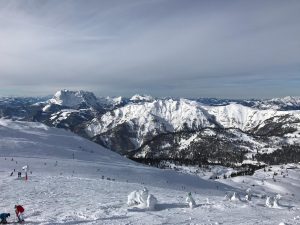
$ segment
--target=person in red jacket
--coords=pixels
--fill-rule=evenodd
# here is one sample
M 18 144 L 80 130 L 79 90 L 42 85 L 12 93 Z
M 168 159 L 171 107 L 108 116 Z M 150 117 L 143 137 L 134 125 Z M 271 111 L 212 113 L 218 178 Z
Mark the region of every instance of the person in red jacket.
M 16 215 L 18 218 L 19 222 L 24 222 L 24 215 L 23 215 L 25 210 L 24 210 L 23 206 L 19 205 L 15 205 L 15 209 Z

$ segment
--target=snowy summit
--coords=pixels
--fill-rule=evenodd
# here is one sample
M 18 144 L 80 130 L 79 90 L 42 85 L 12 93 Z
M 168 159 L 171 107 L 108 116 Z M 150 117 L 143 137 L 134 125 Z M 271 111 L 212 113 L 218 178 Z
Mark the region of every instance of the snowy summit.
M 143 101 L 144 102 L 150 102 L 154 101 L 154 98 L 152 96 L 146 95 L 141 95 L 137 94 L 135 95 L 130 98 L 130 101 L 137 102 Z
M 73 107 L 77 107 L 84 104 L 87 106 L 89 106 L 93 107 L 98 105 L 98 100 L 95 95 L 91 92 L 83 91 L 75 91 L 65 90 L 61 90 L 57 92 L 56 92 L 52 99 L 49 100 L 49 103 L 58 105 L 65 106 L 73 108 Z

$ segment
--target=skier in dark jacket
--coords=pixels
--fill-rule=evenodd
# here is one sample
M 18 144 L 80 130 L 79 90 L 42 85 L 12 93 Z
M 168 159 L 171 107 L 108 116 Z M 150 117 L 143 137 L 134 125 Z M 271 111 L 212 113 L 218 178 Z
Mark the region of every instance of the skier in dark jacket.
M 10 217 L 10 213 L 1 213 L 0 216 L 1 221 L 0 222 L 2 224 L 7 224 L 7 218 Z

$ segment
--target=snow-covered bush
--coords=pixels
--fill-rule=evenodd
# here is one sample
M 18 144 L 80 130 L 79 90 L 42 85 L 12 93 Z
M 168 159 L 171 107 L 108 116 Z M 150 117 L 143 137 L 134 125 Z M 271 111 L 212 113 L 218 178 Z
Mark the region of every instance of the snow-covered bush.
M 191 192 L 189 192 L 187 198 L 186 199 L 186 203 L 188 203 L 188 204 L 191 209 L 195 207 L 196 205 L 196 204 L 191 194 Z
M 278 202 L 279 200 L 280 198 L 281 200 L 281 196 L 282 195 L 278 194 L 274 197 L 272 197 L 268 196 L 266 200 L 266 206 L 272 208 L 278 208 L 279 206 Z
M 251 194 L 246 194 L 245 199 L 247 201 L 251 201 L 251 197 L 252 199 Z
M 248 188 L 246 191 L 245 200 L 247 201 L 251 201 L 252 197 L 251 188 Z
M 266 200 L 266 206 L 271 208 L 272 206 L 273 208 L 273 198 L 269 196 L 268 196 Z
M 278 208 L 279 206 L 278 202 L 281 198 L 281 195 L 279 194 L 277 194 L 274 198 L 273 206 L 274 208 Z
M 278 203 L 278 199 L 274 198 L 273 205 L 274 208 L 278 208 L 279 207 Z
M 147 202 L 148 195 L 148 191 L 145 187 L 143 190 L 137 190 L 132 192 L 128 195 L 128 199 L 127 204 L 129 206 L 138 205 L 142 205 L 146 206 Z
M 149 194 L 147 198 L 147 208 L 150 210 L 154 210 L 157 203 L 157 199 L 151 194 Z
M 240 197 L 235 191 L 230 199 L 232 201 L 239 201 L 240 199 Z
M 232 195 L 233 194 L 227 193 L 224 198 L 224 200 L 230 201 L 229 200 L 231 199 Z
M 149 210 L 154 210 L 157 203 L 157 199 L 151 194 L 150 195 L 146 187 L 142 190 L 138 190 L 131 192 L 128 196 L 127 206 L 132 206 L 136 205 L 142 208 L 146 208 Z
M 227 193 L 224 198 L 224 200 L 231 201 L 240 201 L 240 197 L 238 193 L 234 192 L 232 193 Z

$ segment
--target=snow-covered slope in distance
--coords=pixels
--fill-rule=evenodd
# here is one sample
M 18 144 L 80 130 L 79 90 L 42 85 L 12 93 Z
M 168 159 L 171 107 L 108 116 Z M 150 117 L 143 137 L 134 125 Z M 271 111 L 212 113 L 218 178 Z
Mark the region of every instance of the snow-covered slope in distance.
M 240 105 L 235 103 L 231 103 L 231 104 L 224 106 L 207 107 L 208 112 L 211 114 L 215 116 L 216 121 L 220 124 L 225 128 L 238 128 L 242 130 L 248 130 L 256 126 L 266 119 L 271 117 L 275 115 L 277 111 L 268 111 L 270 110 L 264 111 L 256 110 L 251 108 Z
M 212 106 L 219 106 L 223 105 L 223 106 L 227 105 L 231 103 L 234 103 L 250 107 L 256 109 L 267 109 L 283 111 L 292 110 L 299 110 L 300 108 L 300 97 L 298 96 L 288 96 L 280 98 L 264 99 L 230 99 L 202 98 L 194 99 L 198 102 L 205 105 Z
M 148 103 L 130 104 L 107 113 L 100 118 L 93 120 L 91 124 L 86 128 L 90 136 L 94 136 L 100 133 L 102 133 L 125 122 L 133 121 L 131 122 L 139 127 L 143 125 L 150 131 L 154 129 L 157 122 L 163 123 L 167 129 L 165 131 L 173 132 L 182 130 L 186 128 L 193 130 L 206 127 L 215 127 L 212 118 L 214 118 L 216 123 L 220 125 L 224 128 L 238 128 L 244 131 L 247 131 L 254 128 L 268 119 L 273 117 L 290 116 L 300 118 L 300 111 L 279 111 L 271 109 L 269 110 L 260 110 L 234 103 L 223 106 L 211 106 L 201 105 L 196 102 L 184 99 L 176 100 L 169 99 L 167 100 L 158 100 Z M 158 122 L 154 120 L 158 118 Z
M 204 106 L 207 110 L 209 114 L 214 115 L 217 122 L 225 128 L 238 128 L 244 131 L 250 130 L 261 124 L 268 119 L 273 118 L 271 117 L 291 116 L 295 117 L 300 118 L 300 111 L 279 111 L 271 109 L 265 110 L 254 109 L 249 107 L 234 103 L 232 103 L 225 106 Z
M 287 97 L 279 98 L 275 98 L 267 100 L 262 100 L 255 102 L 257 103 L 253 106 L 261 109 L 267 109 L 284 110 L 288 110 L 295 109 L 299 110 L 300 108 L 300 96 L 285 96 Z
M 295 145 L 299 143 L 300 127 L 300 110 L 289 110 L 283 111 L 272 109 L 263 109 L 254 105 L 265 101 L 254 100 L 244 101 L 217 100 L 212 102 L 208 101 L 203 102 L 184 99 L 174 99 L 170 98 L 160 99 L 148 96 L 136 95 L 131 98 L 96 98 L 92 93 L 80 91 L 76 92 L 63 90 L 56 93 L 52 99 L 46 102 L 32 106 L 22 103 L 12 106 L 5 100 L 0 107 L 0 115 L 7 118 L 15 118 L 31 121 L 38 121 L 51 126 L 67 129 L 94 141 L 121 154 L 131 153 L 155 138 L 165 134 L 174 134 L 174 145 L 169 148 L 174 150 L 183 140 L 178 139 L 178 133 L 195 133 L 207 128 L 214 128 L 217 133 L 226 131 L 228 138 L 233 129 L 240 129 L 245 135 L 254 136 L 260 144 L 253 149 L 263 152 L 262 146 L 268 147 L 272 141 L 272 150 L 280 149 L 285 145 Z M 292 104 L 297 106 L 297 98 L 290 97 L 282 99 L 280 106 Z M 195 141 L 190 141 L 183 146 L 188 152 Z M 211 142 L 205 142 L 204 149 Z M 157 142 L 157 147 L 165 144 Z M 218 144 L 222 145 L 222 139 Z M 194 148 L 195 154 L 198 149 Z M 271 138 L 275 138 L 274 143 Z M 158 149 L 155 145 L 153 149 Z
M 0 155 L 7 157 L 8 162 L 12 158 L 18 161 L 18 165 L 14 164 L 13 167 L 17 168 L 21 166 L 21 161 L 25 161 L 29 163 L 31 168 L 35 171 L 41 171 L 50 170 L 59 175 L 62 166 L 64 171 L 72 172 L 92 175 L 99 178 L 103 175 L 120 180 L 125 181 L 138 183 L 142 182 L 149 185 L 164 186 L 168 178 L 175 177 L 175 179 L 169 183 L 173 183 L 175 188 L 181 188 L 182 182 L 188 184 L 192 187 L 201 186 L 204 188 L 216 188 L 216 183 L 200 180 L 192 176 L 183 176 L 173 171 L 164 171 L 136 163 L 121 156 L 114 152 L 104 148 L 94 143 L 65 130 L 61 129 L 53 128 L 48 127 L 40 123 L 26 122 L 17 122 L 8 120 L 0 119 Z M 44 162 L 52 161 L 52 165 L 48 168 L 43 166 Z M 60 167 L 54 167 L 56 160 L 60 161 L 65 160 L 64 163 L 59 163 Z M 74 166 L 69 165 L 74 161 Z
M 115 110 L 108 112 L 100 117 L 93 120 L 87 125 L 86 130 L 88 136 L 92 137 L 109 132 L 103 139 L 109 140 L 114 137 L 115 129 L 126 124 L 126 131 L 130 130 L 130 136 L 135 144 L 135 148 L 140 147 L 146 141 L 157 135 L 170 132 L 193 131 L 208 127 L 236 128 L 246 132 L 254 132 L 266 125 L 266 121 L 276 124 L 276 120 L 282 123 L 294 123 L 300 119 L 300 111 L 279 111 L 271 109 L 267 110 L 256 109 L 235 103 L 231 103 L 227 105 L 219 106 L 209 106 L 200 104 L 197 102 L 184 99 L 176 100 L 169 99 L 165 100 L 156 100 L 152 102 L 145 102 L 126 105 Z M 295 128 L 300 130 L 300 127 Z
M 211 118 L 201 106 L 197 102 L 184 99 L 176 100 L 169 99 L 167 100 L 156 100 L 152 102 L 146 102 L 138 104 L 130 104 L 105 114 L 98 119 L 94 119 L 86 128 L 86 131 L 90 137 L 98 135 L 125 123 L 134 128 L 134 129 L 137 134 L 137 147 L 141 145 L 145 141 L 145 137 L 150 136 L 154 137 L 156 135 L 162 133 L 180 131 L 185 129 L 196 130 L 202 127 L 213 127 L 216 125 L 211 122 Z

